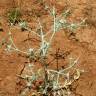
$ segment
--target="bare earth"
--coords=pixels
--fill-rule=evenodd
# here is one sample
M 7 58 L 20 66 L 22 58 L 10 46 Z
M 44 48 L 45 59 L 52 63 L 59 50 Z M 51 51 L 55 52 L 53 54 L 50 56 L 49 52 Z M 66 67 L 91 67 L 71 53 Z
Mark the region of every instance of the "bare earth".
M 76 36 L 75 38 L 79 40 L 77 41 L 72 38 L 73 37 L 68 37 L 68 34 L 65 33 L 67 32 L 61 31 L 57 33 L 55 38 L 54 39 L 52 47 L 55 51 L 56 48 L 59 48 L 65 51 L 69 51 L 70 49 L 70 55 L 77 58 L 79 55 L 80 57 L 78 64 L 78 68 L 79 68 L 86 71 L 81 75 L 80 79 L 75 82 L 72 87 L 74 90 L 74 96 L 96 96 L 96 0 L 45 0 L 46 4 L 53 5 L 55 5 L 58 11 L 58 12 L 62 12 L 63 9 L 72 9 L 71 21 L 72 20 L 76 21 L 77 20 L 79 21 L 80 19 L 87 18 L 87 27 L 82 28 L 77 30 L 76 32 Z M 6 53 L 3 48 L 1 49 L 0 50 L 0 96 L 18 96 L 19 91 L 23 88 L 17 83 L 20 81 L 18 77 L 17 76 L 18 73 L 19 75 L 25 63 L 27 62 L 25 58 L 13 52 L 14 53 Z M 5 37 L 7 33 L 9 28 L 8 23 L 7 17 L 6 15 L 9 9 L 10 9 L 13 7 L 20 6 L 20 7 L 22 11 L 23 16 L 21 17 L 24 18 L 30 25 L 30 27 L 34 27 L 36 24 L 36 20 L 34 14 L 40 15 L 41 20 L 45 21 L 44 22 L 49 22 L 47 21 L 51 19 L 47 16 L 47 14 L 43 9 L 42 4 L 40 4 L 37 2 L 35 2 L 39 0 L 0 0 L 0 22 L 3 29 L 3 32 L 0 32 L 0 40 L 4 37 Z M 22 41 L 27 38 L 27 31 L 23 32 L 15 27 L 12 28 L 12 32 L 14 39 L 14 40 L 17 46 L 22 49 L 26 49 L 27 47 L 27 43 Z M 64 66 L 63 62 L 66 63 L 68 59 L 68 57 L 66 57 L 65 61 L 61 61 L 60 66 Z M 51 67 L 55 67 L 54 65 L 50 65 Z M 47 26 L 51 25 L 48 23 Z M 19 5 L 18 3 L 17 1 L 19 1 Z M 22 4 L 20 5 L 20 1 Z M 35 44 L 33 43 L 32 43 L 33 45 Z M 34 12 L 35 9 L 35 14 Z

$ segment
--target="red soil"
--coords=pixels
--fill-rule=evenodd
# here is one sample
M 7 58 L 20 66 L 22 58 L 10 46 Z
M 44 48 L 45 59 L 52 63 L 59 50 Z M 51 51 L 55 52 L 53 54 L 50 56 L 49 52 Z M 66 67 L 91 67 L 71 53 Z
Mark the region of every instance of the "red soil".
M 73 1 L 67 0 L 45 0 L 45 3 L 51 5 L 55 5 L 58 10 L 58 12 L 61 12 L 64 8 L 66 9 L 70 8 L 73 12 L 71 18 L 73 20 L 79 20 L 83 18 L 87 18 L 87 20 L 88 26 L 82 29 L 82 28 L 76 31 L 76 39 L 78 39 L 78 41 L 76 41 L 70 37 L 69 38 L 67 33 L 66 35 L 66 32 L 61 31 L 57 33 L 55 38 L 54 39 L 52 47 L 54 51 L 56 48 L 60 48 L 62 50 L 66 51 L 70 51 L 70 55 L 68 56 L 72 56 L 76 58 L 79 56 L 80 56 L 78 67 L 78 68 L 86 70 L 84 71 L 86 72 L 82 74 L 79 80 L 74 83 L 72 87 L 74 90 L 74 96 L 96 96 L 96 22 L 96 0 L 71 0 Z M 19 91 L 23 88 L 16 84 L 19 82 L 19 78 L 17 76 L 21 71 L 24 65 L 27 61 L 26 58 L 23 57 L 13 52 L 14 53 L 6 53 L 3 48 L 1 49 L 0 50 L 0 96 L 18 96 Z M 2 27 L 4 31 L 5 32 L 0 32 L 0 39 L 1 41 L 2 37 L 5 37 L 9 29 L 8 22 L 6 14 L 8 11 L 10 9 L 15 6 L 20 6 L 23 16 L 21 17 L 28 21 L 29 22 L 31 27 L 35 27 L 36 23 L 35 21 L 36 19 L 34 15 L 35 15 L 36 12 L 37 16 L 39 14 L 41 19 L 45 22 L 46 21 L 47 23 L 50 19 L 47 15 L 47 14 L 43 9 L 42 5 L 36 2 L 37 0 L 21 0 L 22 1 L 22 5 L 18 4 L 17 0 L 4 0 L 0 0 L 0 17 L 1 15 L 0 22 Z M 11 30 L 16 44 L 19 48 L 23 49 L 27 48 L 27 43 L 25 42 L 21 42 L 27 38 L 27 32 L 21 32 L 21 30 L 16 28 L 17 27 L 13 27 Z M 59 66 L 62 66 L 68 62 L 68 57 L 66 57 L 65 61 L 59 61 L 61 62 Z M 51 67 L 55 67 L 53 64 Z M 35 10 L 35 14 L 34 11 L 31 10 Z M 34 45 L 34 43 L 31 44 Z

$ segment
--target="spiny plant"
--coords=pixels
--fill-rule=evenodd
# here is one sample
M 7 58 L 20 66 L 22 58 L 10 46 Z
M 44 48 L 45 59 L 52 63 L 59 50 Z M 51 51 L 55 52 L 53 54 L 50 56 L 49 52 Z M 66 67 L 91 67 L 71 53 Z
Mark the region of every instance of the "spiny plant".
M 35 49 L 31 47 L 26 50 L 28 51 L 24 51 L 18 48 L 15 44 L 13 40 L 12 34 L 10 29 L 9 31 L 7 44 L 6 42 L 5 46 L 6 44 L 6 49 L 8 52 L 15 51 L 26 55 L 28 60 L 28 64 L 25 66 L 24 67 L 22 71 L 18 76 L 19 77 L 22 79 L 23 79 L 27 82 L 26 83 L 25 87 L 26 86 L 21 92 L 19 95 L 20 96 L 28 96 L 28 92 L 32 89 L 32 91 L 31 96 L 69 96 L 71 93 L 69 86 L 76 80 L 79 79 L 81 71 L 82 73 L 83 71 L 84 70 L 80 70 L 75 67 L 75 66 L 78 62 L 79 58 L 79 55 L 77 59 L 71 58 L 70 59 L 69 65 L 65 68 L 63 68 L 56 70 L 58 69 L 50 69 L 48 66 L 47 57 L 48 59 L 49 53 L 53 39 L 56 33 L 62 29 L 68 29 L 72 31 L 74 31 L 78 28 L 82 26 L 84 26 L 85 20 L 84 20 L 79 23 L 72 23 L 67 21 L 67 18 L 70 12 L 69 10 L 58 15 L 56 10 L 54 6 L 51 10 L 47 5 L 46 8 L 46 9 L 50 14 L 53 20 L 53 24 L 48 32 L 44 32 L 43 29 L 43 25 L 42 25 L 39 17 L 38 21 L 38 25 L 39 32 L 37 32 L 38 30 L 34 31 L 29 28 L 28 25 L 25 24 L 25 22 L 19 22 L 19 26 L 22 28 L 26 29 L 29 33 L 35 34 L 40 40 L 39 47 Z M 37 62 L 42 65 L 41 66 L 39 69 L 36 69 L 36 65 L 34 64 Z M 23 74 L 23 71 L 26 69 L 26 67 L 29 72 L 27 75 L 27 73 Z M 74 74 L 72 76 L 71 72 L 72 70 Z M 13 20 L 12 23 L 14 23 L 16 19 L 15 20 L 11 19 Z M 51 34 L 49 38 L 48 34 Z

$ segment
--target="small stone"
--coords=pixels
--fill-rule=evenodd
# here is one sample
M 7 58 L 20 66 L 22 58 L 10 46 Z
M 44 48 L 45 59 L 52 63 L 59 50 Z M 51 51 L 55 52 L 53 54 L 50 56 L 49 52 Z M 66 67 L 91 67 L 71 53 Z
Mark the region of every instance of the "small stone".
M 0 81 L 2 81 L 2 78 L 0 78 Z
M 3 32 L 3 28 L 0 28 L 0 32 Z

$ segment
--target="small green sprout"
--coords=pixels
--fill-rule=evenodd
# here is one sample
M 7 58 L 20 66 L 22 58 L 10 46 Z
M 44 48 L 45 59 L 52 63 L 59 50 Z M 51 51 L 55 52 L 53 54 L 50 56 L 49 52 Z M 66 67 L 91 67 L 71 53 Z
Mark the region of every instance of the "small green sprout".
M 19 9 L 15 8 L 11 10 L 10 10 L 8 14 L 8 18 L 10 25 L 14 25 L 20 21 L 20 18 L 21 14 Z

